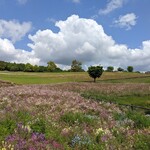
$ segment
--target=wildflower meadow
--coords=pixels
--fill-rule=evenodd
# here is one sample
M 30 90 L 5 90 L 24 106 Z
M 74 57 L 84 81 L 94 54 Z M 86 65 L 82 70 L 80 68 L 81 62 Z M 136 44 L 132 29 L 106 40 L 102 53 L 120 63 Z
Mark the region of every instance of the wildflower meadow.
M 105 94 L 109 95 L 111 93 L 124 95 L 131 92 L 137 91 L 139 94 L 143 92 L 148 95 L 150 87 L 149 84 L 114 84 L 96 83 L 98 84 L 90 83 L 67 83 L 48 85 L 20 85 L 1 83 L 0 90 L 0 149 L 5 150 L 76 150 L 150 150 L 150 115 L 145 115 L 143 111 L 132 110 L 126 107 L 120 107 L 119 105 L 105 101 L 98 101 L 84 95 L 91 93 L 88 91 L 95 91 L 95 93 Z

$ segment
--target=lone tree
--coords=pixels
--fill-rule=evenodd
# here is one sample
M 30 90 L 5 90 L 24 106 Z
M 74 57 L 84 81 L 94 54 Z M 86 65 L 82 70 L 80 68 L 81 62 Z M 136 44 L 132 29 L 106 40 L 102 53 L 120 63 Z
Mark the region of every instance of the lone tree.
M 128 72 L 133 72 L 133 66 L 128 66 L 127 68 Z
M 47 70 L 50 72 L 54 72 L 56 70 L 57 66 L 53 61 L 51 61 L 47 62 L 48 67 L 47 65 Z
M 121 72 L 125 70 L 124 69 L 120 67 L 117 69 L 117 70 Z
M 96 78 L 98 78 L 102 75 L 103 71 L 103 67 L 101 66 L 92 66 L 88 68 L 88 71 L 87 71 L 90 77 L 94 78 L 94 82 L 96 82 Z
M 82 67 L 82 63 L 76 60 L 74 60 L 72 61 L 71 70 L 73 72 L 79 72 L 83 71 Z
M 115 71 L 114 70 L 114 67 L 112 66 L 108 66 L 106 71 L 111 72 Z

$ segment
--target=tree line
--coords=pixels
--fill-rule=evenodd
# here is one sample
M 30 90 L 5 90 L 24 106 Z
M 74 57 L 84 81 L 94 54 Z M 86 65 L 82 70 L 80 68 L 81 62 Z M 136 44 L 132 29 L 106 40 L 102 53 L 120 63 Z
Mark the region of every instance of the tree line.
M 43 66 L 33 65 L 29 63 L 23 64 L 25 63 L 15 63 L 14 61 L 14 63 L 2 61 L 0 61 L 0 71 L 15 71 L 32 72 L 60 72 L 64 71 L 65 73 L 65 71 L 70 72 L 84 72 L 84 69 L 82 67 L 82 63 L 80 61 L 74 60 L 73 60 L 71 64 L 71 65 L 70 69 L 66 70 L 63 70 L 61 69 L 52 61 L 47 62 L 47 66 Z M 133 72 L 134 69 L 133 66 L 127 66 L 127 69 L 126 70 L 120 67 L 117 68 L 117 71 L 123 72 L 124 71 Z M 108 66 L 106 70 L 104 71 L 108 72 L 112 72 L 114 71 L 114 67 L 112 66 Z
M 134 69 L 133 66 L 127 66 L 127 70 L 124 69 L 120 67 L 117 68 L 117 71 L 124 72 L 128 71 L 129 72 L 133 72 Z M 112 66 L 108 66 L 106 70 L 108 72 L 113 72 L 114 71 L 114 67 Z
M 23 64 L 25 63 L 15 63 L 14 61 L 14 63 L 2 61 L 0 61 L 0 71 L 15 71 L 30 72 L 60 72 L 64 71 L 73 72 L 83 72 L 84 70 L 82 68 L 82 63 L 76 60 L 73 60 L 71 66 L 72 67 L 68 70 L 63 70 L 60 68 L 52 61 L 47 62 L 47 66 L 43 66 L 33 65 L 29 63 Z

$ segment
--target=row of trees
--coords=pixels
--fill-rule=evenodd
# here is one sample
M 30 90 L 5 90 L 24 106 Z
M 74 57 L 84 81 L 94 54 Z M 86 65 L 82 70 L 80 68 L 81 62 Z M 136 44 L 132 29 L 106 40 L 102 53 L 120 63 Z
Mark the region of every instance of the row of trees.
M 49 61 L 47 64 L 47 66 L 43 66 L 33 65 L 29 63 L 25 64 L 21 63 L 16 64 L 18 63 L 13 63 L 2 61 L 0 61 L 0 71 L 17 71 L 32 72 L 62 72 L 63 70 L 58 67 L 53 61 Z M 82 63 L 76 60 L 73 60 L 71 66 L 72 67 L 68 70 L 66 71 L 71 72 L 80 72 L 85 71 L 82 68 Z
M 109 72 L 113 72 L 114 71 L 114 67 L 112 66 L 108 66 L 106 71 Z M 133 66 L 128 66 L 127 69 L 128 72 L 133 72 L 134 69 Z M 124 72 L 122 71 L 127 71 L 120 67 L 116 69 L 118 70 L 116 71 Z
M 96 82 L 96 78 L 99 78 L 102 74 L 104 71 L 102 66 L 90 66 L 89 68 L 88 66 L 88 71 L 87 71 L 90 77 L 91 77 L 95 80 L 93 81 Z M 106 71 L 111 72 L 115 71 L 114 70 L 114 67 L 113 66 L 109 66 L 109 68 L 108 66 Z M 128 66 L 127 69 L 128 72 L 133 72 L 133 66 Z M 118 70 L 119 71 L 123 71 L 125 70 L 119 67 Z
M 48 67 L 42 66 L 32 65 L 29 63 L 25 64 L 21 63 L 17 64 L 18 63 L 12 63 L 8 62 L 0 61 L 0 70 L 2 71 L 6 70 L 4 71 L 17 71 L 32 72 L 43 72 L 48 71 Z
M 63 70 L 58 67 L 53 61 L 49 61 L 47 64 L 47 66 L 44 66 L 32 65 L 29 63 L 25 64 L 21 63 L 17 64 L 18 63 L 12 63 L 8 62 L 0 61 L 0 70 L 2 71 L 6 70 L 7 71 L 16 71 L 33 72 L 62 72 Z M 82 68 L 82 63 L 80 61 L 74 60 L 73 59 L 71 66 L 69 70 L 65 70 L 65 71 L 72 72 L 83 72 L 84 70 Z M 106 70 L 108 72 L 112 72 L 114 71 L 114 67 L 112 66 L 108 66 Z M 133 72 L 134 69 L 133 66 L 128 66 L 127 69 L 128 72 Z M 119 71 L 127 71 L 125 70 L 124 69 L 120 67 L 116 70 Z

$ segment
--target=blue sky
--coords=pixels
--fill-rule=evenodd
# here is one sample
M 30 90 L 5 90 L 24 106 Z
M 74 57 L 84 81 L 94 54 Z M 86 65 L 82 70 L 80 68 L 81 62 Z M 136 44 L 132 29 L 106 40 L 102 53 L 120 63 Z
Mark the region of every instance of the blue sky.
M 150 5 L 150 0 L 75 0 L 0 0 L 0 60 L 15 62 L 22 62 L 26 63 L 29 62 L 33 64 L 43 65 L 50 60 L 55 61 L 60 67 L 65 68 L 70 65 L 72 59 L 80 60 L 85 68 L 91 65 L 100 64 L 106 67 L 112 65 L 116 67 L 121 67 L 125 68 L 129 65 L 133 65 L 136 70 L 142 70 L 140 71 L 150 70 L 150 21 L 149 17 L 150 11 L 149 9 Z

